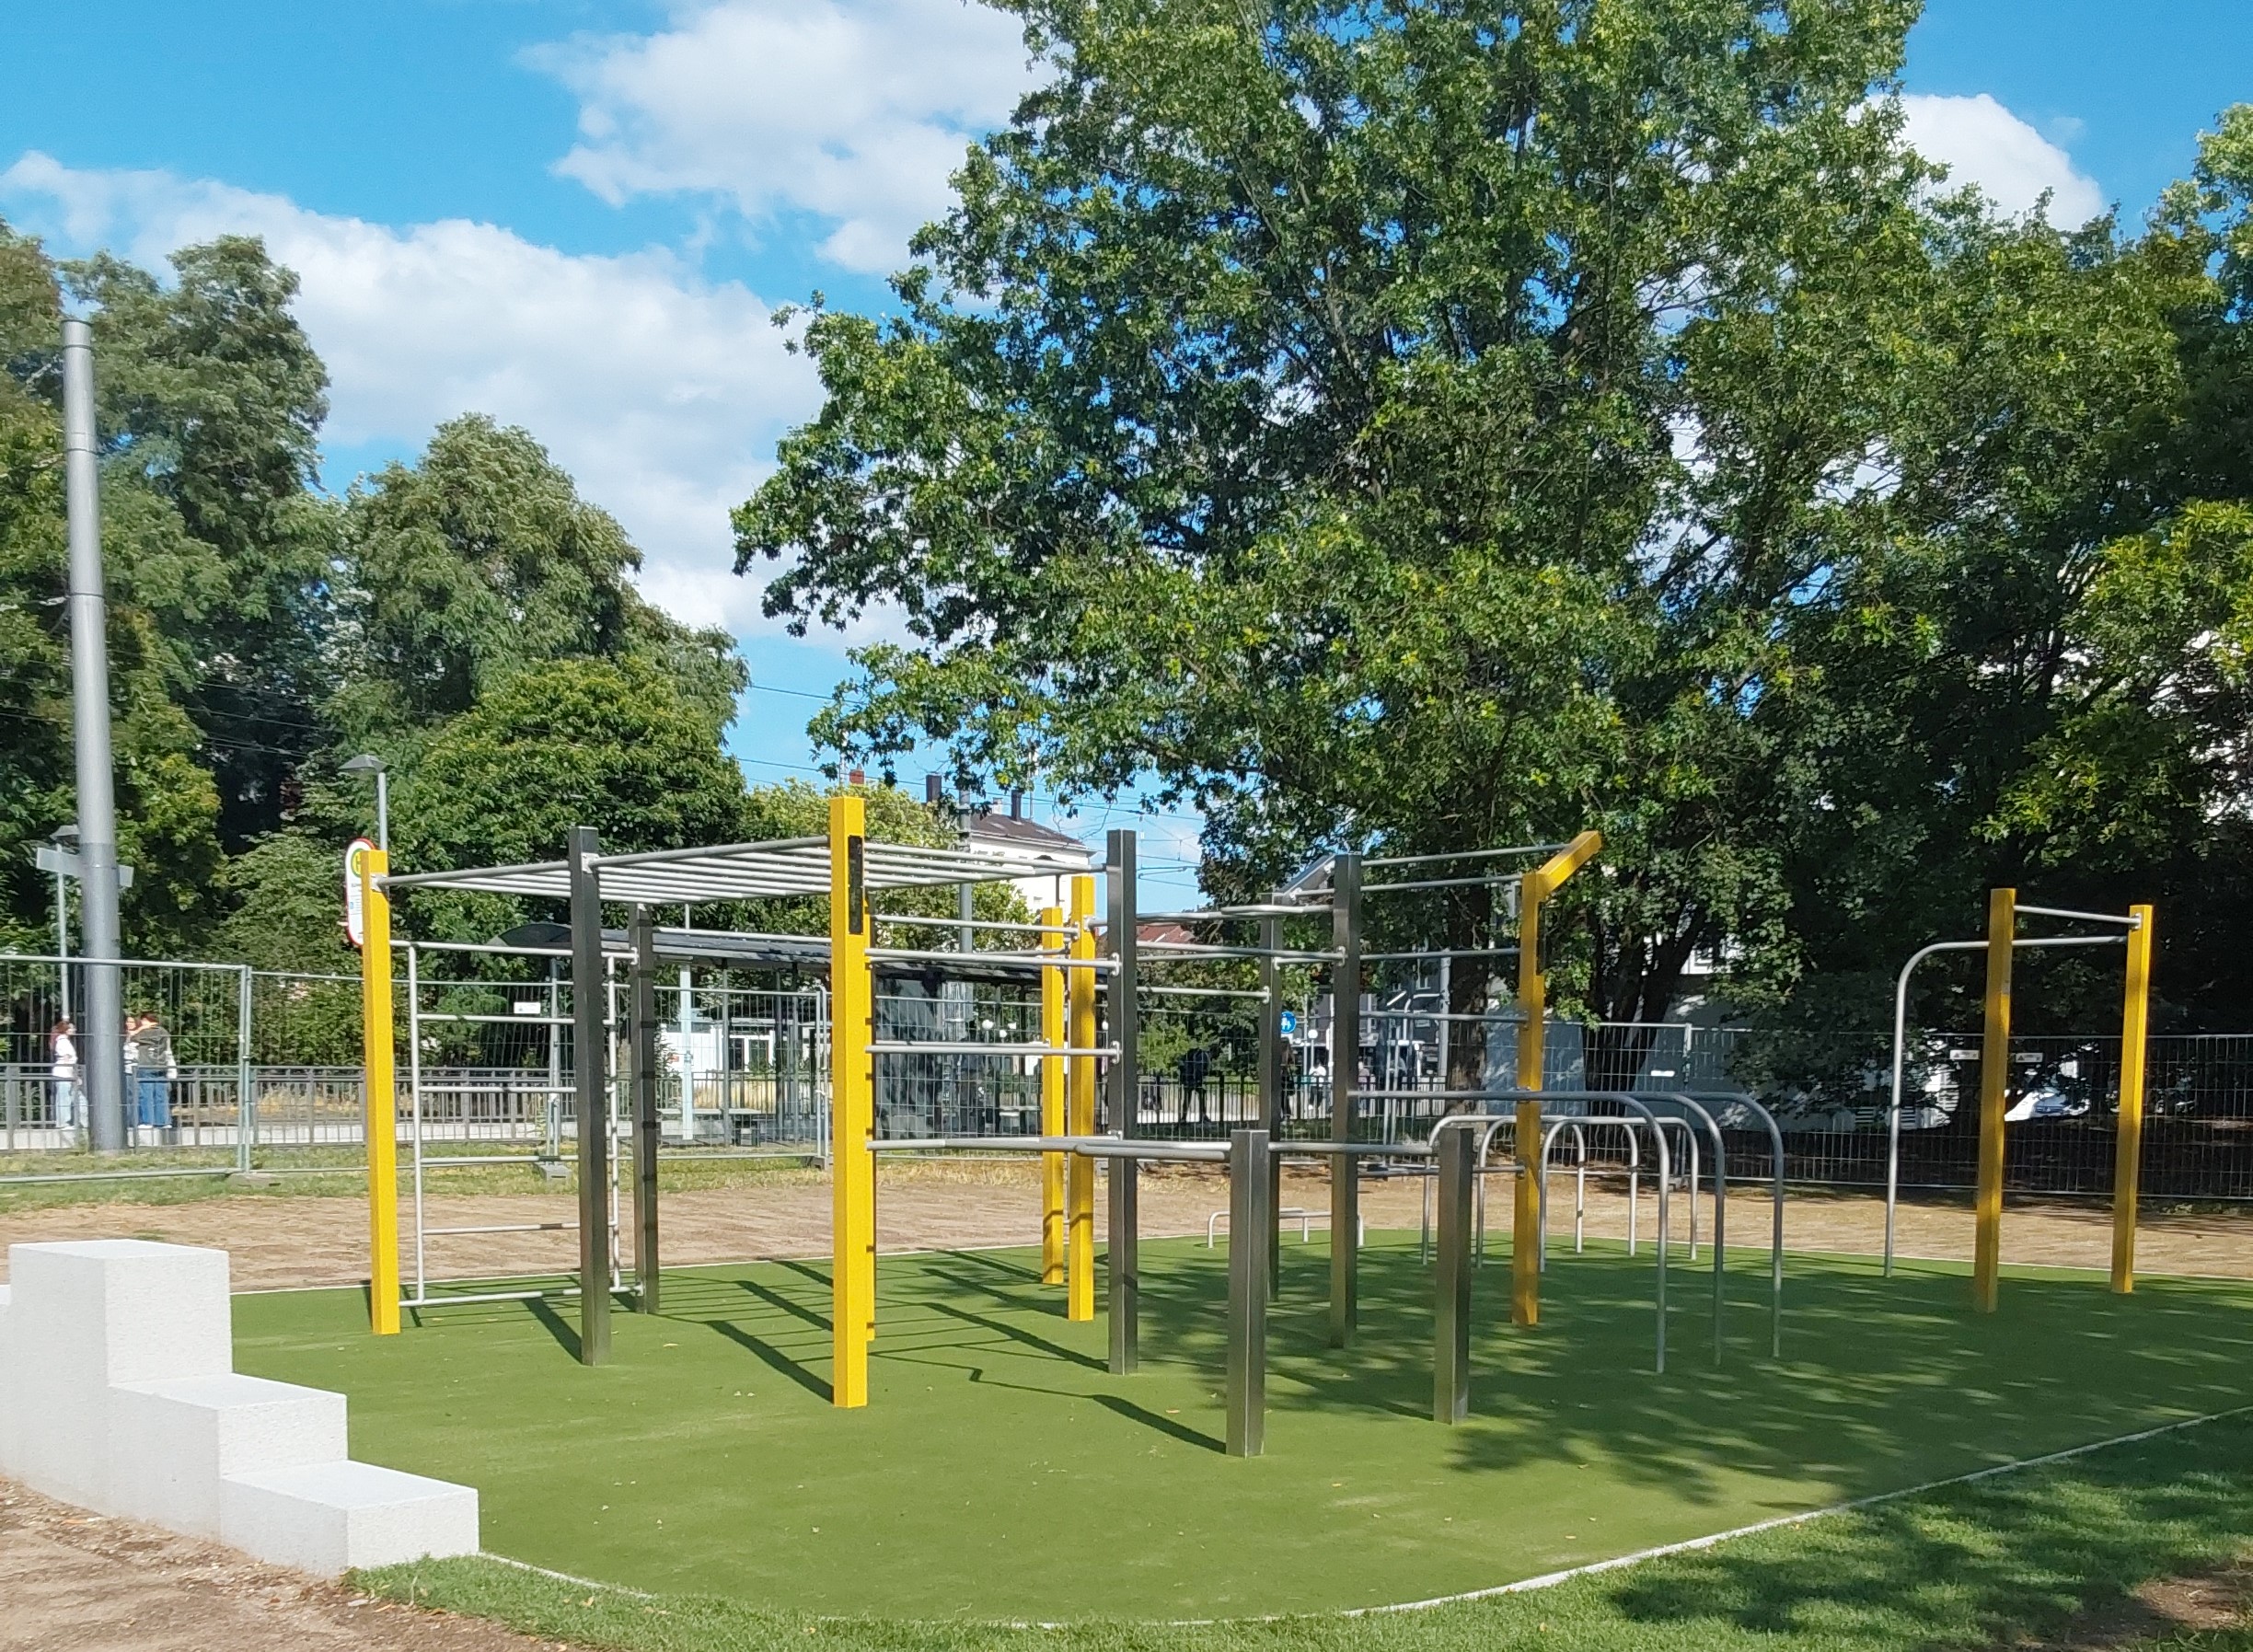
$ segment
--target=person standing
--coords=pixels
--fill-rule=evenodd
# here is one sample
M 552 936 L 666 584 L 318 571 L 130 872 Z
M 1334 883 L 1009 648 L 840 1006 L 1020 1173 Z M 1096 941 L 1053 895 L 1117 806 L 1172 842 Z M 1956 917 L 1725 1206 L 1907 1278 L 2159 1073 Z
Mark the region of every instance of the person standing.
M 1207 1083 L 1210 1067 L 1210 1057 L 1204 1046 L 1192 1045 L 1179 1058 L 1176 1070 L 1181 1094 L 1179 1112 L 1182 1125 L 1187 1126 L 1190 1102 L 1194 1098 L 1196 1104 L 1199 1125 L 1209 1123 Z
M 54 1022 L 50 1036 L 50 1053 L 53 1082 L 53 1118 L 56 1128 L 75 1132 L 79 1123 L 78 1092 L 79 1066 L 74 1022 L 66 1016 Z
M 129 1021 L 127 1042 L 136 1078 L 136 1120 L 141 1126 L 164 1130 L 171 1126 L 170 1086 L 179 1074 L 170 1034 L 154 1013 L 143 1013 Z

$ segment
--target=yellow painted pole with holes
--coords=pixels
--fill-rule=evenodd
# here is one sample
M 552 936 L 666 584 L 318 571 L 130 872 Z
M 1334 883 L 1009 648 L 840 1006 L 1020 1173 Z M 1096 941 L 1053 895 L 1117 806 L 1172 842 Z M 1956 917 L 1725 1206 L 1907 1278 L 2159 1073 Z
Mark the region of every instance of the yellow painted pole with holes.
M 1042 1284 L 1053 1287 L 1065 1282 L 1065 1211 L 1066 1156 L 1054 1152 L 1042 1154 Z M 1050 965 L 1041 971 L 1041 1039 L 1047 1045 L 1059 1048 L 1067 1045 L 1066 971 Z M 1066 1057 L 1051 1055 L 1041 1059 L 1041 1134 L 1060 1137 L 1066 1130 Z M 1065 918 L 1062 908 L 1052 907 L 1041 909 L 1038 919 L 1045 931 L 1059 931 Z M 1041 950 L 1065 950 L 1065 939 L 1059 932 L 1043 933 Z
M 1521 880 L 1519 893 L 1519 1007 L 1523 1019 L 1519 1029 L 1516 1056 L 1516 1089 L 1535 1092 L 1542 1089 L 1546 980 L 1541 963 L 1540 936 L 1542 907 L 1578 869 L 1601 849 L 1600 833 L 1586 831 Z M 1512 1323 L 1523 1326 L 1537 1325 L 1540 1313 L 1540 1207 L 1537 1169 L 1541 1130 L 1540 1101 L 1523 1098 L 1517 1103 L 1512 1149 L 1519 1167 L 1513 1188 Z
M 829 803 L 831 1035 L 831 1149 L 833 1189 L 833 1405 L 855 1409 L 868 1404 L 868 1357 L 874 1327 L 874 1166 L 869 1145 L 873 1136 L 873 1058 L 867 1048 L 873 1036 L 873 996 L 868 957 L 871 922 L 865 879 L 865 803 L 861 796 L 838 795 Z
M 1069 1155 L 1067 1171 L 1069 1230 L 1067 1269 L 1068 1320 L 1091 1322 L 1094 1316 L 1094 1162 L 1083 1154 Z M 1065 970 L 1067 976 L 1069 1046 L 1080 1050 L 1093 1049 L 1096 1038 L 1095 973 L 1087 967 Z M 1092 1056 L 1076 1055 L 1068 1058 L 1067 1125 L 1069 1135 L 1092 1135 L 1095 1127 L 1096 1063 Z M 1092 923 L 1095 908 L 1095 882 L 1092 875 L 1079 875 L 1071 880 L 1071 958 L 1091 961 L 1096 956 Z
M 2135 905 L 2129 911 L 2133 923 L 2126 938 L 2126 976 L 2116 1150 L 2111 1288 L 2123 1295 L 2133 1290 L 2145 1083 L 2145 1064 L 2155 910 L 2151 905 Z
M 364 1132 L 367 1149 L 371 1247 L 370 1314 L 372 1334 L 389 1336 L 400 1331 L 396 1140 L 395 1035 L 388 899 L 375 881 L 388 872 L 387 852 L 371 847 L 358 852 L 362 906 L 362 972 L 365 1100 Z
M 1998 1306 L 2001 1228 L 2004 1187 L 2005 1118 L 2008 1103 L 2012 985 L 2016 927 L 2016 890 L 1997 887 L 1990 894 L 1980 1100 L 1974 1271 L 1974 1306 L 1981 1312 L 1993 1312 Z

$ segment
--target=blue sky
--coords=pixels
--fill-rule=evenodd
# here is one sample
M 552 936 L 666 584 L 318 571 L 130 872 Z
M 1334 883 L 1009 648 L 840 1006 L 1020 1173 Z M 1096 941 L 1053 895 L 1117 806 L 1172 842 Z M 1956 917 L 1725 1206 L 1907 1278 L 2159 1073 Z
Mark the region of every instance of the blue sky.
M 877 305 L 910 227 L 943 202 L 943 177 L 965 141 L 1001 118 L 1023 81 L 1022 52 L 1006 20 L 953 0 L 402 0 L 351 8 L 271 0 L 114 1 L 94 11 L 16 6 L 0 29 L 8 95 L 0 100 L 0 214 L 72 254 L 103 244 L 154 263 L 171 247 L 225 230 L 256 230 L 305 277 L 300 312 L 336 379 L 327 470 L 334 486 L 386 458 L 412 456 L 437 421 L 472 407 L 530 427 L 647 550 L 646 590 L 678 613 L 736 630 L 758 682 L 731 738 L 756 780 L 811 770 L 804 716 L 846 670 L 839 641 L 792 641 L 758 616 L 756 583 L 728 573 L 726 510 L 757 482 L 780 433 L 816 404 L 805 364 L 783 355 L 768 312 L 819 287 L 842 305 Z M 2016 209 L 2051 190 L 2062 217 L 2118 203 L 2132 217 L 2190 163 L 2196 134 L 2228 102 L 2253 98 L 2253 29 L 2244 0 L 2171 0 L 2140 8 L 2093 0 L 1933 0 L 1912 40 L 1906 79 L 1913 141 Z M 1095 811 L 1075 826 L 1142 826 L 1161 879 L 1186 880 L 1193 821 Z

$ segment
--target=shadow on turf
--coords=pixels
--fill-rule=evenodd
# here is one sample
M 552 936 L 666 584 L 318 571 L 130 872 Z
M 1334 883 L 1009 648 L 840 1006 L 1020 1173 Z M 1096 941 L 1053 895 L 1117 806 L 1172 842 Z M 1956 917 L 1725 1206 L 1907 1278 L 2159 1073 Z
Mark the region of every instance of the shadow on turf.
M 1472 1417 L 1447 1438 L 1452 1468 L 1479 1475 L 1607 1459 L 1627 1479 L 1697 1502 L 1741 1496 L 1746 1473 L 1791 1484 L 1771 1507 L 1790 1513 L 1813 1481 L 1848 1497 L 2130 1431 L 2185 1413 L 2218 1412 L 2244 1403 L 2252 1336 L 2215 1326 L 2217 1310 L 2242 1312 L 2243 1292 L 2163 1280 L 2127 1299 L 2080 1277 L 2010 1277 L 2000 1314 L 1972 1314 L 1958 1274 L 1907 1271 L 1887 1281 L 1875 1269 L 1799 1261 L 1787 1273 L 1784 1361 L 1768 1358 L 1764 1256 L 1730 1271 L 1726 1361 L 1711 1363 L 1711 1300 L 1702 1291 L 1670 1312 L 1670 1370 L 1652 1372 L 1649 1264 L 1593 1251 L 1548 1269 L 1542 1327 L 1529 1334 L 1507 1323 L 1508 1263 L 1491 1262 L 1475 1276 Z M 1433 1358 L 1429 1271 L 1406 1246 L 1365 1250 L 1361 1322 L 1352 1348 L 1326 1346 L 1326 1257 L 1286 1251 L 1282 1298 L 1269 1312 L 1270 1418 L 1299 1411 L 1429 1417 Z M 1178 1255 L 1145 1260 L 1144 1358 L 1224 1369 L 1219 1267 Z
M 1600 1587 L 1615 1611 L 1646 1626 L 1719 1622 L 1763 1637 L 1817 1635 L 1889 1645 L 2005 1645 L 2055 1632 L 2073 1615 L 2117 1610 L 2140 1582 L 2233 1558 L 2253 1523 L 2253 1483 L 2243 1473 L 2248 1427 L 2231 1420 L 2169 1435 L 2129 1450 L 2092 1453 L 2050 1469 L 1950 1488 L 1863 1513 L 1636 1568 Z

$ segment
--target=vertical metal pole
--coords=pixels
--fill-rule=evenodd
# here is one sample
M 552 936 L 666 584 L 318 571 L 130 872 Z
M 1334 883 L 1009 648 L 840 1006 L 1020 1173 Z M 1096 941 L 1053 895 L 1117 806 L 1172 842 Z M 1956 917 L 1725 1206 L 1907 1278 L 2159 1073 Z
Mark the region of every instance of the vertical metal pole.
M 1225 1451 L 1230 1456 L 1254 1457 L 1264 1451 L 1265 1320 L 1270 1288 L 1265 1277 L 1269 1251 L 1265 1238 L 1274 1220 L 1268 1200 L 1271 1151 L 1269 1134 L 1261 1128 L 1232 1131 L 1230 1159 L 1230 1229 Z
M 636 906 L 632 928 L 634 955 L 630 984 L 630 1042 L 632 1092 L 635 1245 L 639 1311 L 652 1315 L 661 1311 L 659 1206 L 657 1178 L 660 1122 L 658 1102 L 659 1028 L 655 975 L 654 917 L 647 907 Z
M 1436 1129 L 1437 1148 L 1438 1210 L 1436 1227 L 1434 1421 L 1450 1425 L 1462 1421 L 1469 1413 L 1472 1285 L 1471 1228 L 1474 1150 L 1467 1127 Z
M 69 974 L 69 942 L 67 918 L 66 874 L 59 869 L 56 873 L 57 951 L 59 961 L 59 984 L 60 1015 L 63 1020 L 72 1020 L 72 1001 Z
M 2149 988 L 2153 949 L 2155 908 L 2148 904 L 2131 907 L 2132 926 L 2127 935 L 2126 975 L 2113 1203 L 2114 1225 L 2110 1285 L 2115 1293 L 2130 1293 L 2133 1288 L 2144 1097 Z
M 1066 1156 L 1058 1151 L 1042 1154 L 1042 1284 L 1059 1287 L 1065 1283 L 1065 1230 Z M 1049 965 L 1041 969 L 1041 1041 L 1052 1048 L 1064 1048 L 1069 1041 L 1065 970 Z M 1067 1057 L 1053 1055 L 1041 1057 L 1041 1133 L 1048 1138 L 1066 1135 Z M 1037 917 L 1044 930 L 1038 951 L 1062 953 L 1069 950 L 1065 937 L 1059 931 L 1066 915 L 1061 907 L 1053 906 L 1042 909 Z
M 245 965 L 239 974 L 237 1034 L 237 1170 L 247 1174 L 252 1168 L 252 1141 L 255 1130 L 255 1106 L 252 1041 L 252 997 L 254 990 L 254 969 Z
M 90 327 L 83 320 L 66 318 L 62 325 L 68 565 L 67 595 L 71 630 L 74 747 L 82 902 L 82 953 L 97 962 L 86 964 L 84 1016 L 76 1034 L 88 1115 L 90 1145 L 97 1153 L 116 1153 L 125 1147 L 121 988 L 116 961 L 121 957 L 105 592 L 98 490 L 98 454 Z
M 1127 829 L 1113 829 L 1106 838 L 1109 950 L 1115 966 L 1110 982 L 1110 1041 L 1119 1051 L 1108 1069 L 1114 1126 L 1123 1138 L 1138 1135 L 1138 968 L 1136 833 Z M 1115 1374 L 1129 1374 L 1138 1368 L 1138 1161 L 1124 1156 L 1110 1162 L 1108 1219 L 1110 1369 Z
M 833 1182 L 833 1405 L 854 1409 L 868 1404 L 868 1352 L 874 1327 L 873 1103 L 873 994 L 867 955 L 871 939 L 865 867 L 865 800 L 857 794 L 842 793 L 830 799 L 828 826 L 831 870 L 830 953 L 831 994 L 831 1171 Z
M 1335 1143 L 1352 1140 L 1359 1060 L 1360 930 L 1361 859 L 1357 853 L 1340 852 L 1332 862 L 1333 947 L 1339 955 L 1334 967 L 1331 1058 L 1330 1135 Z M 1331 1176 L 1329 1343 L 1337 1348 L 1350 1346 L 1358 1325 L 1358 1162 L 1352 1154 L 1333 1155 Z
M 1067 1318 L 1071 1321 L 1092 1321 L 1094 1316 L 1094 1258 L 1093 1254 L 1094 1161 L 1075 1153 L 1067 1161 Z M 1068 1058 L 1067 1132 L 1073 1135 L 1092 1135 L 1095 1127 L 1096 1083 L 1095 1062 L 1092 1056 L 1075 1055 Z M 1092 1050 L 1096 1040 L 1094 970 L 1083 967 L 1067 970 L 1069 1046 L 1080 1050 Z M 1071 879 L 1071 958 L 1088 964 L 1096 957 L 1092 928 L 1095 912 L 1094 879 L 1090 874 Z
M 610 1235 L 608 1035 L 606 1024 L 607 976 L 604 957 L 599 876 L 592 862 L 599 852 L 597 833 L 591 827 L 574 826 L 568 838 L 573 1039 L 572 1058 L 579 1185 L 581 1363 L 604 1364 L 609 1355 L 612 1249 Z
M 379 1335 L 397 1334 L 399 1329 L 395 1052 L 388 898 L 377 881 L 387 872 L 387 857 L 378 849 L 361 856 L 363 911 L 362 964 L 364 1098 L 364 1134 L 367 1156 L 371 1239 L 370 1311 L 372 1332 Z
M 1544 1063 L 1545 976 L 1541 965 L 1541 915 L 1550 891 L 1546 865 L 1526 874 L 1519 887 L 1519 1008 L 1523 1018 L 1517 1034 L 1515 1087 L 1523 1093 L 1541 1090 Z M 1516 1104 L 1512 1150 L 1520 1169 L 1514 1184 L 1511 1316 L 1514 1324 L 1530 1327 L 1539 1324 L 1541 1215 L 1533 1179 L 1525 1173 L 1530 1149 L 1539 1152 L 1541 1102 L 1523 1095 Z
M 2011 1001 L 2016 917 L 2016 889 L 1996 888 L 1990 895 L 1983 1034 L 1981 1055 L 1974 1273 L 1974 1305 L 1979 1311 L 1993 1312 L 1998 1305 L 2000 1245 L 2010 1051 Z
M 1279 918 L 1262 919 L 1258 942 L 1264 954 L 1258 964 L 1257 976 L 1262 995 L 1257 1015 L 1258 1043 L 1256 1067 L 1259 1101 L 1258 1124 L 1276 1140 L 1283 1136 L 1284 1095 L 1284 1068 L 1281 1026 L 1281 976 L 1275 954 L 1281 945 Z M 1265 1230 L 1267 1284 L 1271 1298 L 1279 1297 L 1281 1246 L 1281 1159 L 1270 1152 L 1267 1202 L 1270 1220 Z

